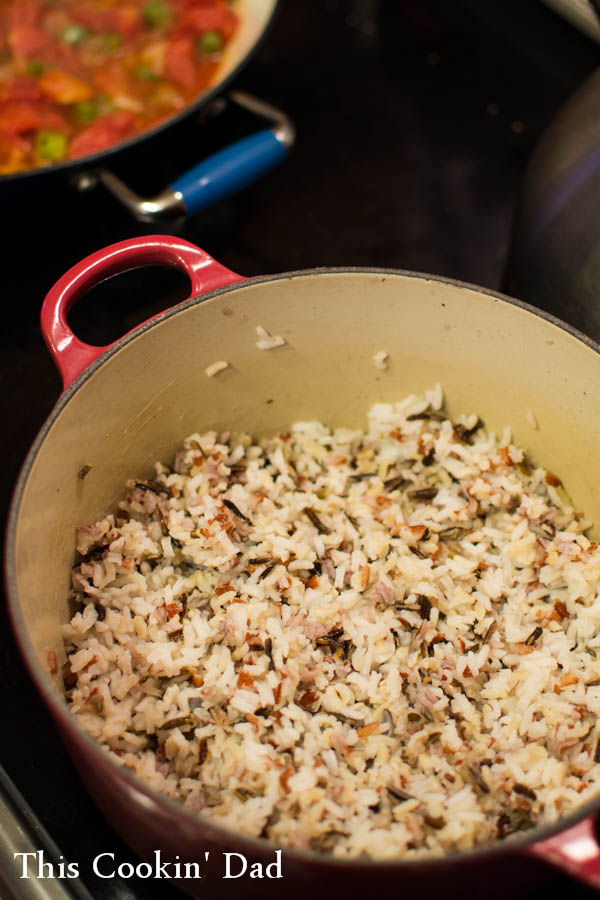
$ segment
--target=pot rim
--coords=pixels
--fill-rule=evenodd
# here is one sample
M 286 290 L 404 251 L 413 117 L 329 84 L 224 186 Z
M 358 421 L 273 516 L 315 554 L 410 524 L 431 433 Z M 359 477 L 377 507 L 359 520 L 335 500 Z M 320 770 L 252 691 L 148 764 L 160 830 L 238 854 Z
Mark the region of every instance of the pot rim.
M 244 66 L 248 63 L 259 48 L 273 23 L 274 17 L 278 8 L 279 0 L 272 0 L 272 7 L 262 29 L 251 46 L 238 60 L 226 74 L 221 76 L 180 110 L 159 121 L 149 128 L 137 133 L 106 148 L 74 159 L 68 159 L 46 166 L 39 166 L 10 174 L 0 175 L 0 190 L 5 184 L 21 183 L 39 176 L 54 173 L 76 173 L 83 169 L 96 169 L 99 164 L 112 159 L 121 152 L 125 152 L 165 131 L 172 126 L 174 127 L 206 105 L 217 96 L 237 77 Z
M 434 866 L 440 871 L 448 865 L 490 860 L 502 855 L 519 853 L 565 831 L 600 810 L 600 796 L 553 823 L 523 833 L 523 837 L 514 837 L 441 856 L 424 856 L 398 860 L 347 859 L 327 856 L 311 850 L 305 851 L 282 847 L 268 840 L 236 832 L 188 810 L 178 802 L 157 791 L 131 771 L 120 766 L 101 749 L 101 744 L 83 728 L 51 685 L 47 675 L 37 658 L 24 625 L 19 607 L 17 582 L 15 570 L 15 538 L 22 497 L 30 472 L 39 450 L 52 426 L 72 397 L 109 358 L 143 333 L 185 310 L 222 295 L 254 285 L 296 278 L 343 274 L 396 276 L 434 282 L 471 291 L 508 304 L 542 319 L 573 337 L 600 355 L 600 344 L 574 327 L 547 312 L 501 292 L 449 277 L 390 267 L 341 266 L 337 267 L 316 267 L 248 278 L 192 297 L 142 323 L 116 341 L 75 378 L 60 396 L 38 433 L 22 465 L 14 490 L 7 519 L 4 574 L 9 615 L 24 662 L 35 685 L 50 712 L 66 731 L 75 733 L 79 741 L 83 740 L 92 755 L 105 762 L 135 791 L 143 794 L 150 800 L 183 817 L 190 825 L 200 822 L 216 833 L 221 832 L 224 840 L 233 838 L 258 851 L 281 849 L 283 854 L 310 865 L 341 867 L 350 872 L 356 868 L 370 868 L 373 872 L 400 871 L 405 867 Z

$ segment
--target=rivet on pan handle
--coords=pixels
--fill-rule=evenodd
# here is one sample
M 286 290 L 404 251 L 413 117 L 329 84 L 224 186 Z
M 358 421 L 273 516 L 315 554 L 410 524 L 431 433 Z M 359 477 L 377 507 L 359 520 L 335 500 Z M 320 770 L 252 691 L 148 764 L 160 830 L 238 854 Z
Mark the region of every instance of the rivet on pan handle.
M 80 341 L 70 329 L 67 320 L 68 311 L 84 293 L 105 279 L 122 272 L 147 265 L 173 266 L 187 274 L 191 283 L 191 297 L 243 280 L 243 277 L 222 266 L 204 251 L 189 242 L 174 237 L 158 235 L 132 239 L 111 245 L 89 256 L 74 266 L 57 281 L 45 298 L 41 313 L 41 329 L 45 342 L 62 377 L 64 389 L 105 351 L 114 344 L 98 347 Z
M 595 817 L 589 817 L 574 826 L 532 846 L 526 851 L 531 855 L 550 863 L 584 883 L 598 889 L 600 888 L 600 846 L 596 832 Z

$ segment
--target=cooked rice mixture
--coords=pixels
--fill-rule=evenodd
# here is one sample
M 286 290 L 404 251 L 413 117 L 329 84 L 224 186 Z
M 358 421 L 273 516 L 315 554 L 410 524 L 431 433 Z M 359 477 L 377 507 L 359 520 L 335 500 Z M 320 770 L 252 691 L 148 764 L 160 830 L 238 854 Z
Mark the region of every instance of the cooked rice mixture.
M 600 789 L 600 597 L 600 550 L 582 533 L 589 525 L 572 507 L 556 476 L 530 463 L 506 430 L 500 437 L 486 431 L 475 415 L 447 420 L 439 387 L 422 396 L 372 407 L 365 432 L 304 421 L 268 440 L 211 432 L 189 436 L 171 467 L 158 463 L 155 479 L 130 482 L 118 513 L 77 529 L 80 563 L 73 572 L 74 599 L 80 608 L 64 631 L 68 658 L 63 674 L 72 712 L 118 761 L 154 787 L 223 826 L 284 845 L 352 857 L 363 854 L 379 859 L 463 850 L 553 820 L 591 798 Z

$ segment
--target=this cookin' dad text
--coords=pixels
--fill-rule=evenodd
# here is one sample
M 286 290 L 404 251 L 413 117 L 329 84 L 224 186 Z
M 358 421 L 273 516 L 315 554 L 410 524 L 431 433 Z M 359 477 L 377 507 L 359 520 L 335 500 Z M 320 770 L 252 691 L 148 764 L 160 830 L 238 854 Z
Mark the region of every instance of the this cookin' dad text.
M 177 856 L 174 861 L 162 862 L 161 853 L 158 849 L 154 854 L 154 862 L 141 862 L 136 865 L 129 862 L 116 863 L 114 853 L 106 852 L 96 855 L 92 862 L 92 870 L 97 877 L 107 879 L 117 876 L 126 879 L 136 876 L 143 879 L 154 878 L 159 879 L 202 878 L 201 862 L 181 862 Z M 79 863 L 65 861 L 61 855 L 58 862 L 46 860 L 44 850 L 26 853 L 14 853 L 13 857 L 21 867 L 20 878 L 49 879 L 67 879 L 80 877 Z M 275 850 L 272 863 L 251 862 L 242 854 L 234 852 L 222 852 L 223 862 L 222 879 L 234 879 L 242 877 L 275 879 L 283 877 L 281 862 L 281 850 Z M 203 855 L 205 864 L 209 862 L 210 852 L 206 851 Z

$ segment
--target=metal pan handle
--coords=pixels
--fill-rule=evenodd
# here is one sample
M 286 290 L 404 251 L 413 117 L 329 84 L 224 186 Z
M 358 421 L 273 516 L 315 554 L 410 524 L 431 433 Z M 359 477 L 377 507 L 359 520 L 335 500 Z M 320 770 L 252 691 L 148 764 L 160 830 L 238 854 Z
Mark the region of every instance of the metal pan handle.
M 596 832 L 595 817 L 589 817 L 574 826 L 547 839 L 536 843 L 526 851 L 531 855 L 549 863 L 589 886 L 600 889 L 600 845 Z
M 191 283 L 191 297 L 243 280 L 243 277 L 222 266 L 204 251 L 189 242 L 170 236 L 156 235 L 127 240 L 109 246 L 83 259 L 60 278 L 47 294 L 41 310 L 41 329 L 45 342 L 62 377 L 64 390 L 87 367 L 113 344 L 99 347 L 85 343 L 77 338 L 68 325 L 67 316 L 70 309 L 83 294 L 95 285 L 112 276 L 136 268 L 149 265 L 173 266 L 187 274 Z
M 99 178 L 107 189 L 140 221 L 152 222 L 168 216 L 184 216 L 198 213 L 255 181 L 284 160 L 294 143 L 295 137 L 294 125 L 285 113 L 265 101 L 243 92 L 237 91 L 230 94 L 229 99 L 237 105 L 261 118 L 270 120 L 272 125 L 234 143 L 195 165 L 154 198 L 148 199 L 142 198 L 111 171 L 99 172 Z M 90 186 L 89 178 L 85 176 L 79 181 L 82 188 Z

